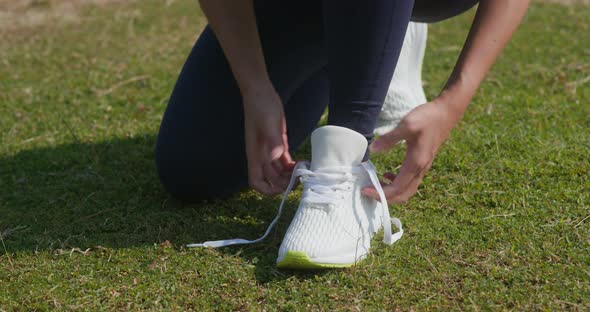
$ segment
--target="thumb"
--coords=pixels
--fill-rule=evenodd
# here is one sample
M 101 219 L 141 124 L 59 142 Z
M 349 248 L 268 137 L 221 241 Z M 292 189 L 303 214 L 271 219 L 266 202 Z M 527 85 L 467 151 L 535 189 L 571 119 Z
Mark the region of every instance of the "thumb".
M 396 144 L 405 138 L 406 134 L 406 129 L 401 122 L 395 129 L 379 137 L 371 144 L 370 149 L 371 152 L 378 153 L 384 152 L 390 149 Z
M 284 169 L 285 169 L 286 173 L 290 174 L 294 168 L 296 164 L 296 163 L 292 158 L 288 151 L 281 156 L 280 160 Z
M 293 161 L 292 157 L 289 150 L 288 137 L 286 133 L 287 132 L 283 132 L 282 138 L 284 147 L 284 152 L 281 156 L 281 161 L 284 167 L 290 172 L 293 168 L 295 165 L 295 161 Z
M 270 155 L 270 159 L 271 161 L 278 160 L 282 157 L 285 152 L 285 148 L 284 145 L 280 144 L 278 145 L 274 144 L 276 145 L 271 145 Z
M 379 200 L 379 195 L 375 188 L 371 186 L 372 187 L 366 187 L 361 190 L 361 193 L 366 196 Z

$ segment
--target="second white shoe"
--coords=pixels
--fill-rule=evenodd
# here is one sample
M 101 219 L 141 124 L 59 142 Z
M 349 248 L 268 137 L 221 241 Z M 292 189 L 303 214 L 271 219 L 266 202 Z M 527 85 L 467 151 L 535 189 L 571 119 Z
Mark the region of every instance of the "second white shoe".
M 392 79 L 374 131 L 377 134 L 382 135 L 394 129 L 405 116 L 413 109 L 418 106 L 427 102 L 422 83 L 422 68 L 427 41 L 428 24 L 411 22 L 408 26 L 401 52 L 399 56 L 394 74 Z
M 367 256 L 373 235 L 384 227 L 384 243 L 391 244 L 402 237 L 403 231 L 399 220 L 390 218 L 387 204 L 373 165 L 369 162 L 362 162 L 367 148 L 367 141 L 364 136 L 350 129 L 334 126 L 325 126 L 315 130 L 312 135 L 312 163 L 299 163 L 293 174 L 301 179 L 303 186 L 301 202 L 280 246 L 277 264 L 278 268 L 305 269 L 347 267 L 353 265 Z M 374 184 L 381 196 L 381 203 L 360 194 L 362 188 Z M 400 229 L 397 233 L 392 234 L 391 221 Z

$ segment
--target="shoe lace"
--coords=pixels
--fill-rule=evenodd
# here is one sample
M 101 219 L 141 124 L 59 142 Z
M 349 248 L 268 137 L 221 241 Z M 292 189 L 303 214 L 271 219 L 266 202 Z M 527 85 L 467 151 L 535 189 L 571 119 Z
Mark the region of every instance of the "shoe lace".
M 352 174 L 353 168 L 346 168 L 346 169 L 341 167 L 333 172 L 330 171 L 316 172 L 306 169 L 299 169 L 295 174 L 301 177 L 301 180 L 304 186 L 301 201 L 316 204 L 326 204 L 330 207 L 335 202 L 345 198 L 345 193 L 352 191 L 353 186 L 352 185 L 356 179 L 356 175 Z
M 278 213 L 265 232 L 260 238 L 253 240 L 248 240 L 239 238 L 206 242 L 186 245 L 186 247 L 210 247 L 215 248 L 240 244 L 250 244 L 257 243 L 265 239 L 274 227 L 280 218 L 282 214 L 284 204 L 288 195 L 294 187 L 299 176 L 304 184 L 304 188 L 302 199 L 309 202 L 331 204 L 336 200 L 344 198 L 343 192 L 352 190 L 352 183 L 356 179 L 355 174 L 361 168 L 357 167 L 344 167 L 332 168 L 331 171 L 317 172 L 309 170 L 309 162 L 298 162 L 295 167 L 289 183 L 278 209 Z M 378 192 L 383 213 L 382 218 L 382 223 L 384 230 L 384 237 L 383 242 L 388 245 L 391 245 L 402 237 L 404 231 L 400 220 L 396 218 L 391 218 L 389 211 L 385 195 L 377 176 L 376 170 L 374 166 L 371 162 L 363 162 L 360 167 L 367 172 L 372 184 Z M 398 229 L 397 233 L 392 233 L 391 223 L 393 223 Z

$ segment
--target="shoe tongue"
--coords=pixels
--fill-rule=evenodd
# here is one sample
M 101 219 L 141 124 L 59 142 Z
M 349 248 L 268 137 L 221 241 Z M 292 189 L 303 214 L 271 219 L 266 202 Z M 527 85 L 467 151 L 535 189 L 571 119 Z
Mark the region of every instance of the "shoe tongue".
M 312 147 L 312 155 L 311 170 L 314 171 L 325 168 L 340 166 L 355 166 L 361 163 L 366 152 L 368 143 L 364 136 L 357 132 L 344 127 L 334 126 L 325 126 L 316 129 L 311 135 Z

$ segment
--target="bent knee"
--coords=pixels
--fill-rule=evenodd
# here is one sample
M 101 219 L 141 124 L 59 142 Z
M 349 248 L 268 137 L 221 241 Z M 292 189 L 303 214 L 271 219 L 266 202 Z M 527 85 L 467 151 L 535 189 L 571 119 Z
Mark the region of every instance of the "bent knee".
M 185 151 L 165 149 L 159 143 L 156 152 L 156 166 L 161 183 L 166 190 L 175 198 L 187 202 L 194 202 L 206 200 L 225 198 L 234 194 L 245 188 L 248 184 L 246 175 L 244 170 L 237 169 L 235 164 L 221 164 L 213 160 L 200 158 Z

